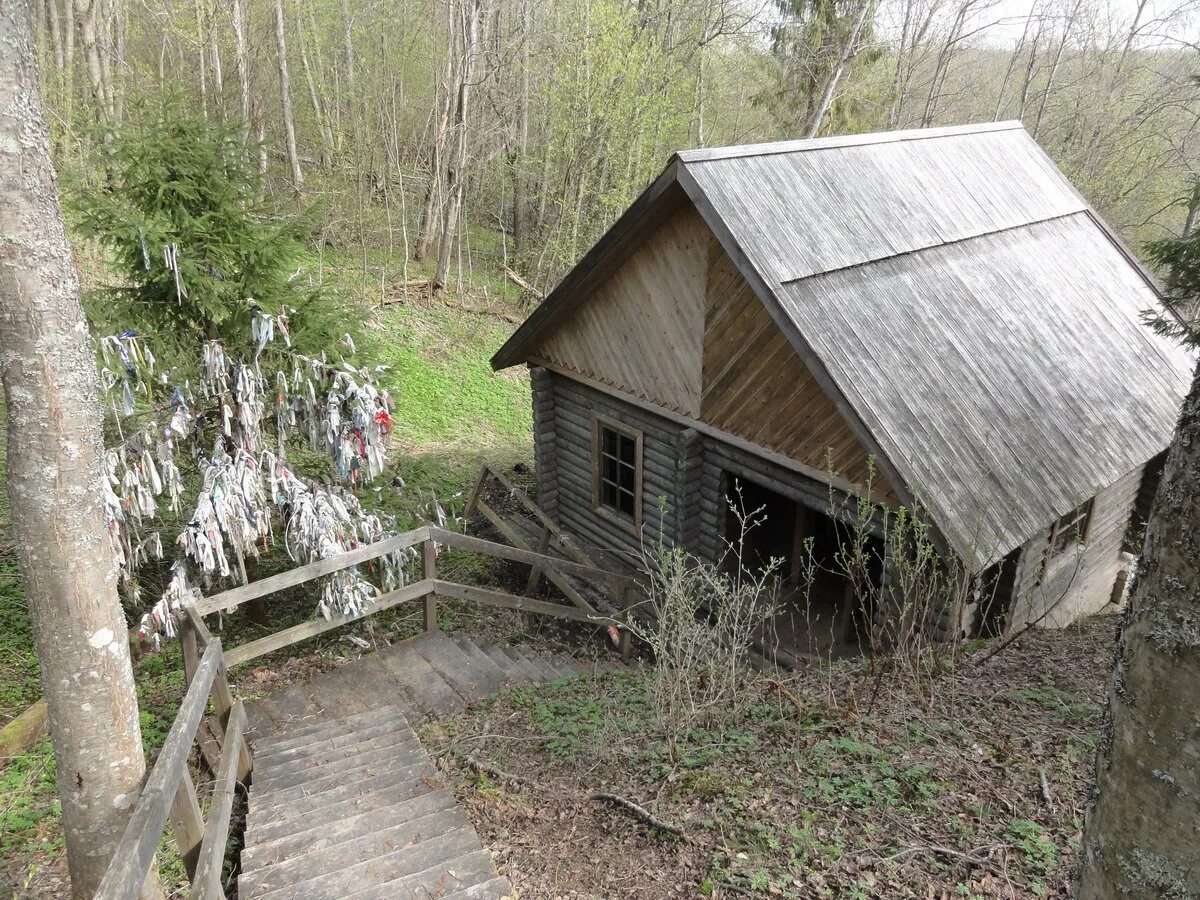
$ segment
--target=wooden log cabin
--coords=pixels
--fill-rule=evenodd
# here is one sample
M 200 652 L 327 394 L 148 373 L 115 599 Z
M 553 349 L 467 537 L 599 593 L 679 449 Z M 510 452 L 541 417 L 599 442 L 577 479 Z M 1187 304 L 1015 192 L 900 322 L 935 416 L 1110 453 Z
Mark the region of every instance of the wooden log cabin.
M 526 363 L 531 371 L 539 503 L 562 527 L 592 546 L 632 554 L 660 539 L 716 563 L 731 536 L 730 500 L 764 510 L 768 521 L 749 538 L 751 554 L 784 559 L 784 573 L 794 575 L 806 540 L 826 569 L 846 535 L 845 500 L 869 495 L 888 509 L 921 510 L 941 551 L 988 578 L 988 587 L 942 611 L 938 624 L 945 637 L 1037 625 L 1060 626 L 1106 605 L 1115 593 L 1130 516 L 1151 499 L 1194 363 L 1190 354 L 1145 325 L 1142 312 L 1162 308 L 1156 283 L 1024 130 L 1014 122 L 679 152 L 663 172 L 495 354 L 495 369 Z M 822 595 L 836 607 L 836 583 Z

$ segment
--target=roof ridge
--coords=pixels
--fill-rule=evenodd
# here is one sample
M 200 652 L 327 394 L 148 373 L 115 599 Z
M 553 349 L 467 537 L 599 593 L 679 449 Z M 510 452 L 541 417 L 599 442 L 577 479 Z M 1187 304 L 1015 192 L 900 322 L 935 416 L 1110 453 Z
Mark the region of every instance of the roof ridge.
M 687 165 L 728 159 L 836 149 L 917 140 L 927 140 L 975 134 L 1025 129 L 1020 119 L 933 128 L 923 128 L 822 137 L 677 151 L 674 156 Z

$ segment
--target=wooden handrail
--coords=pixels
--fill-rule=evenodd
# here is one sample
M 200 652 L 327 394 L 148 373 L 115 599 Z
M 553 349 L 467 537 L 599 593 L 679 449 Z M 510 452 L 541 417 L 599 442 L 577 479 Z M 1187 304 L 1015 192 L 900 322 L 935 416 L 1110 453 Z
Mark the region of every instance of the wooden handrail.
M 239 700 L 233 707 L 226 727 L 224 744 L 213 790 L 213 797 L 203 835 L 191 897 L 201 900 L 216 900 L 223 897 L 221 877 L 239 768 L 239 749 L 242 744 L 246 723 L 246 713 L 243 705 Z
M 428 526 L 418 528 L 329 558 L 316 561 L 203 599 L 192 605 L 200 615 L 232 610 L 246 602 L 376 558 L 423 543 L 428 537 Z
M 435 580 L 434 591 L 438 596 L 475 602 L 497 607 L 506 608 L 574 621 L 600 625 L 619 624 L 615 619 L 596 613 L 589 613 L 577 608 L 507 593 L 440 580 Z
M 175 719 L 141 794 L 95 897 L 99 900 L 136 900 L 148 872 L 178 786 L 186 769 L 189 751 L 206 708 L 209 695 L 221 661 L 220 641 L 214 639 L 205 650 Z
M 422 580 L 382 595 L 374 600 L 366 610 L 352 615 L 336 616 L 329 619 L 315 619 L 231 649 L 224 654 L 225 664 L 231 667 L 341 626 L 370 616 L 376 613 L 403 603 L 423 598 L 433 590 L 432 581 Z
M 643 584 L 633 577 L 603 569 L 566 560 L 543 553 L 497 543 L 468 535 L 447 531 L 435 526 L 430 526 L 429 531 L 432 539 L 445 545 L 535 566 L 556 569 L 560 572 L 603 581 L 621 587 L 641 588 Z

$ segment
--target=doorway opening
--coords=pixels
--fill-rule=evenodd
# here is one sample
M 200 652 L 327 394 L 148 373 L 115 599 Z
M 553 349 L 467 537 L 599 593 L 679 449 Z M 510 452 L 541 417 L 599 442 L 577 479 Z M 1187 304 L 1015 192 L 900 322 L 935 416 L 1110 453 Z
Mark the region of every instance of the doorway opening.
M 780 610 L 771 624 L 772 635 L 764 635 L 764 642 L 793 656 L 845 656 L 863 652 L 873 611 L 872 590 L 857 590 L 847 571 L 845 544 L 852 537 L 850 526 L 754 481 L 726 471 L 724 480 L 726 508 L 725 538 L 736 548 L 741 539 L 741 564 L 747 571 L 759 572 L 778 559 L 775 575 L 780 579 Z M 865 538 L 865 577 L 856 580 L 877 587 L 882 579 L 883 542 L 872 535 Z M 735 510 L 759 523 L 742 533 L 741 519 Z M 737 566 L 736 554 L 731 554 L 731 566 Z

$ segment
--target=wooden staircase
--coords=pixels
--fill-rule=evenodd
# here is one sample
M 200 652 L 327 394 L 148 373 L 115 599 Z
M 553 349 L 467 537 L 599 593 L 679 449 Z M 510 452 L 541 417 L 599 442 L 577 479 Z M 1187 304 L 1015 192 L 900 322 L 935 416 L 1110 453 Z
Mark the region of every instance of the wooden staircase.
M 592 668 L 565 656 L 549 656 L 476 638 L 433 631 L 360 659 L 302 684 L 292 684 L 247 707 L 255 760 L 238 888 L 240 898 L 275 900 L 335 898 L 504 898 L 512 893 L 439 775 L 410 725 L 450 714 L 507 687 L 543 682 Z

